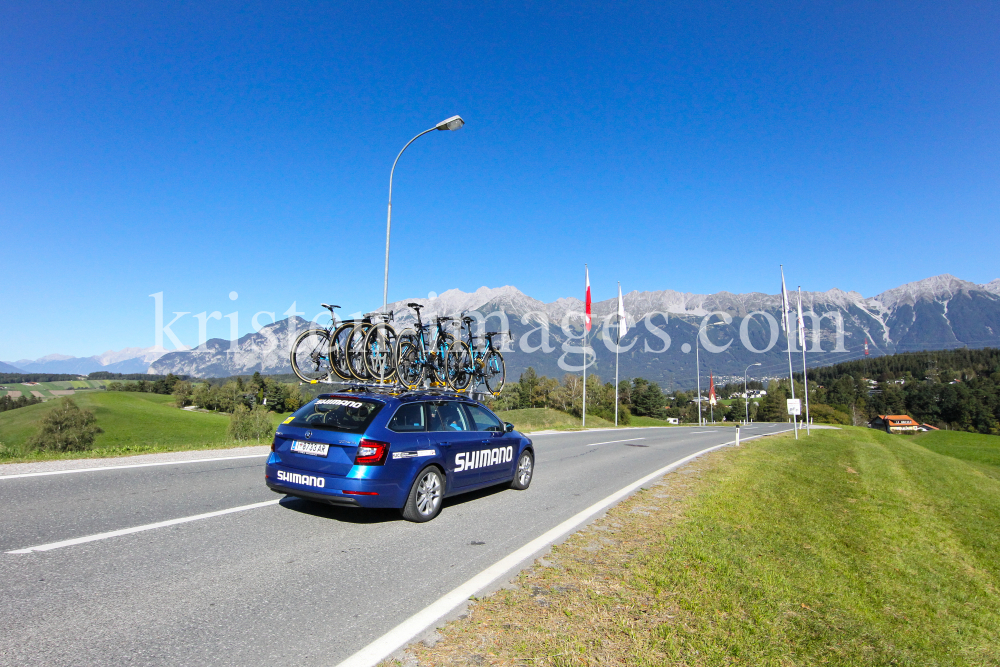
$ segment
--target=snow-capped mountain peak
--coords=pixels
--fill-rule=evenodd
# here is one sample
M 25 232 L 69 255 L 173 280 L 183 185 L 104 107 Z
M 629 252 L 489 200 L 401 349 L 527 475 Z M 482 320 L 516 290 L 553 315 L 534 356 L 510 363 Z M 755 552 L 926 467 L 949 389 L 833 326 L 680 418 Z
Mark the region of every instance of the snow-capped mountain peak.
M 948 300 L 962 291 L 979 290 L 980 285 L 959 279 L 949 274 L 943 274 L 906 284 L 879 294 L 873 300 L 881 304 L 884 308 L 891 309 L 903 304 L 912 305 L 919 301 L 927 301 Z

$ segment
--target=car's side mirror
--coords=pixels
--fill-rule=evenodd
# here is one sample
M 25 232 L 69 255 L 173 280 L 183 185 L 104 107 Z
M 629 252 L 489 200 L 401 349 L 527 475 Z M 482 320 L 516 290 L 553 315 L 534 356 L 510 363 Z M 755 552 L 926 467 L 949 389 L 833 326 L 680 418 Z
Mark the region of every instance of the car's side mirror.
M 507 422 L 505 422 L 504 427 L 504 431 L 505 433 L 509 433 L 513 431 L 515 426 L 511 423 Z

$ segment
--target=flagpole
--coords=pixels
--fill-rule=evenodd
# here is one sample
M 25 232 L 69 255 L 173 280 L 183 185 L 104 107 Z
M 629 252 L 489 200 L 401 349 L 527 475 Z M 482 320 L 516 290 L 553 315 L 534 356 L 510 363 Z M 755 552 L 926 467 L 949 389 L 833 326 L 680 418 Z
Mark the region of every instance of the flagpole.
M 585 326 L 584 331 L 583 360 L 584 364 L 583 371 L 583 400 L 582 423 L 582 427 L 585 427 L 586 411 L 586 370 L 588 361 L 587 356 L 587 332 Z
M 790 328 L 788 320 L 788 306 L 787 293 L 785 285 L 785 280 L 783 272 L 783 265 L 780 266 L 782 281 L 782 309 L 783 307 L 782 320 L 786 334 L 790 384 L 791 394 L 791 398 L 795 400 L 794 380 L 793 376 L 791 350 L 791 345 L 792 341 Z M 795 433 L 795 439 L 798 440 L 798 427 L 796 415 L 793 415 L 793 429 Z
M 583 403 L 582 416 L 582 427 L 585 427 L 586 421 L 586 371 L 588 363 L 587 350 L 587 339 L 589 331 L 589 323 L 588 319 L 590 315 L 589 290 L 589 268 L 585 262 L 586 285 L 587 291 L 586 295 L 585 310 L 583 357 L 583 382 L 582 399 Z
M 798 286 L 798 309 L 799 319 L 800 343 L 802 347 L 803 368 L 805 400 L 807 436 L 811 435 L 809 409 L 809 402 L 808 383 L 806 359 L 806 346 L 804 324 L 802 313 L 801 286 Z
M 695 347 L 696 351 L 696 363 L 697 385 L 698 418 L 699 427 L 703 425 L 702 416 L 702 398 L 700 388 L 700 367 L 698 334 L 696 334 L 696 343 Z
M 618 426 L 618 414 L 619 392 L 619 355 L 620 341 L 621 319 L 620 316 L 616 329 L 616 363 L 615 386 L 615 426 Z M 621 303 L 621 298 L 620 281 L 618 282 L 619 294 L 619 303 Z

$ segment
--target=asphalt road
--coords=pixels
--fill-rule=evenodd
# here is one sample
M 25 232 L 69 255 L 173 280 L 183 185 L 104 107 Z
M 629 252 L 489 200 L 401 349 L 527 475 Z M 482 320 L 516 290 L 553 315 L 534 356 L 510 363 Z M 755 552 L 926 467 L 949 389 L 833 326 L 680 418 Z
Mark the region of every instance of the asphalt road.
M 287 498 L 275 504 L 195 521 L 33 553 L 7 552 L 281 498 L 263 484 L 264 457 L 0 480 L 0 665 L 335 665 L 430 603 L 557 524 L 651 472 L 698 451 L 733 440 L 733 428 L 693 427 L 594 431 L 533 435 L 537 457 L 535 478 L 526 492 L 497 488 L 448 499 L 440 516 L 427 524 L 405 523 L 396 512 L 326 507 Z M 788 424 L 756 424 L 743 429 L 743 437 L 788 431 Z

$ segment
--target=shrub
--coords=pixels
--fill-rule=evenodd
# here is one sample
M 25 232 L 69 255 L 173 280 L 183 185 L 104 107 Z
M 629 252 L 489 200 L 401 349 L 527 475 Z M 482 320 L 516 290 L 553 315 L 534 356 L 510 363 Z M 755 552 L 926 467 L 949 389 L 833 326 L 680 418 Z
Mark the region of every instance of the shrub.
M 274 432 L 274 427 L 269 416 L 268 410 L 263 406 L 256 406 L 252 410 L 241 404 L 237 404 L 233 410 L 228 431 L 228 435 L 235 440 L 241 441 L 270 439 Z
M 25 442 L 29 449 L 60 451 L 85 451 L 91 448 L 97 435 L 104 431 L 95 425 L 96 419 L 92 411 L 80 409 L 72 400 L 67 398 L 60 401 L 56 407 L 43 419 L 41 431 Z

